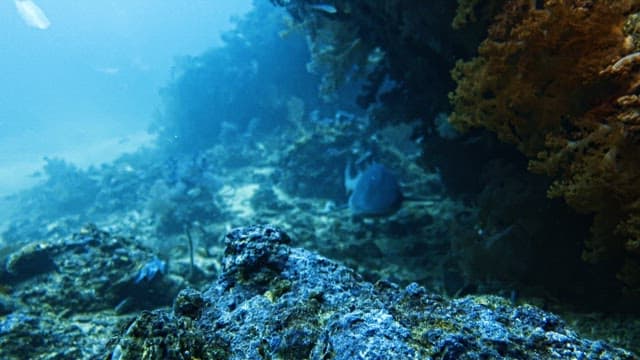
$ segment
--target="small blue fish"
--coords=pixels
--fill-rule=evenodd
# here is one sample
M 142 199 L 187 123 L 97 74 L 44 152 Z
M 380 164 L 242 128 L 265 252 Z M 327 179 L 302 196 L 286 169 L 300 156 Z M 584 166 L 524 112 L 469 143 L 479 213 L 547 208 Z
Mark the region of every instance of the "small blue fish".
M 136 278 L 134 281 L 135 284 L 138 284 L 143 281 L 149 282 L 155 278 L 158 274 L 163 275 L 166 271 L 166 262 L 161 260 L 155 257 L 148 262 L 139 270 Z
M 312 4 L 308 6 L 310 9 L 324 12 L 329 14 L 333 14 L 337 13 L 337 9 L 335 6 L 328 4 Z

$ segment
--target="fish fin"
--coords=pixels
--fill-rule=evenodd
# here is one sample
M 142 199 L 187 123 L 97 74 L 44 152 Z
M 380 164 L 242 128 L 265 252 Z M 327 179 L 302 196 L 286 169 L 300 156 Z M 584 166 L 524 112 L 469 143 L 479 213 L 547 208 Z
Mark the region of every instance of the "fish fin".
M 351 163 L 348 161 L 345 167 L 344 174 L 344 182 L 345 188 L 347 193 L 352 193 L 354 190 L 359 179 L 361 175 L 359 172 L 356 176 L 351 177 L 352 171 Z

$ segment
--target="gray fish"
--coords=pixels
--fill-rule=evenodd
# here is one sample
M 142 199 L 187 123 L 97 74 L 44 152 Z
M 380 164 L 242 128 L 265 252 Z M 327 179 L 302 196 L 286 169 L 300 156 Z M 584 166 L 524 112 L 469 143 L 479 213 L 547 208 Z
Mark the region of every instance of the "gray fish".
M 403 200 L 403 195 L 399 184 L 395 175 L 383 165 L 377 163 L 373 163 L 362 172 L 357 174 L 355 177 L 351 177 L 351 167 L 348 163 L 345 172 L 345 186 L 348 192 L 351 192 L 348 203 L 349 208 L 354 215 L 369 217 L 392 215 L 401 207 Z

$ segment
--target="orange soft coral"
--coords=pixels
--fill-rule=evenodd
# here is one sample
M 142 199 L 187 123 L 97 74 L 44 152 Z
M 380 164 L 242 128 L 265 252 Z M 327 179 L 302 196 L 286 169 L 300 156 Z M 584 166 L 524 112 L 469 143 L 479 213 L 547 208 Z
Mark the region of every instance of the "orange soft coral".
M 458 63 L 452 74 L 459 85 L 451 97 L 455 108 L 450 121 L 459 128 L 483 127 L 495 132 L 502 140 L 514 144 L 531 159 L 530 169 L 535 172 L 548 174 L 556 180 L 549 190 L 549 196 L 562 197 L 576 210 L 595 214 L 592 236 L 586 245 L 585 259 L 596 261 L 611 260 L 621 265 L 620 278 L 633 288 L 640 291 L 640 273 L 628 269 L 640 269 L 640 99 L 636 94 L 640 85 L 639 18 L 634 12 L 640 10 L 640 0 L 546 0 L 541 8 L 535 8 L 535 1 L 513 0 L 508 2 L 489 30 L 489 36 L 479 47 L 479 56 L 471 61 Z

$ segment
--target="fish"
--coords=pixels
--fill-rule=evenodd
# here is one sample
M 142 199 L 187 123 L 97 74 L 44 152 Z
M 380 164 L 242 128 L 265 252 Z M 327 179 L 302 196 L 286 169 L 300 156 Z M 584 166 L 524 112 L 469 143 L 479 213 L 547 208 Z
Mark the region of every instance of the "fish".
M 345 171 L 345 187 L 350 194 L 348 202 L 348 206 L 353 215 L 365 217 L 380 217 L 394 214 L 402 205 L 404 198 L 398 181 L 395 175 L 388 169 L 384 165 L 374 162 L 366 168 L 363 172 L 359 173 L 354 177 L 351 176 L 351 165 L 347 164 Z
M 51 23 L 41 8 L 36 5 L 33 1 L 29 0 L 14 0 L 17 11 L 27 25 L 38 29 L 45 30 L 50 27 Z
M 164 275 L 166 272 L 166 262 L 155 257 L 144 264 L 138 272 L 133 284 L 138 284 L 142 282 L 142 281 L 149 282 L 156 278 L 159 275 Z
M 328 4 L 312 4 L 308 6 L 310 9 L 324 12 L 329 14 L 333 14 L 337 13 L 337 9 L 335 6 Z

